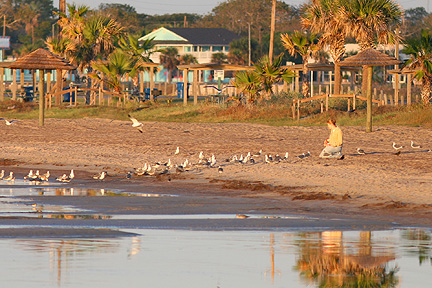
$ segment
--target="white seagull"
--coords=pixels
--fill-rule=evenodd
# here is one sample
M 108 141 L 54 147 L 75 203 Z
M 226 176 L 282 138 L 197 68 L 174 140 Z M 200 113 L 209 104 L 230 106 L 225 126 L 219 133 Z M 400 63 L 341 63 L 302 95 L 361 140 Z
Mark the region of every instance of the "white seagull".
M 132 122 L 132 127 L 133 127 L 137 128 L 140 133 L 143 133 L 143 128 L 142 130 L 143 124 L 140 122 L 135 118 L 128 114 L 128 116 Z
M 366 154 L 364 150 L 359 148 L 357 148 L 357 153 L 361 155 L 365 155 Z
M 1 170 L 0 175 L 0 180 L 2 180 L 4 178 L 5 172 L 4 170 Z
M 15 173 L 11 172 L 10 172 L 9 176 L 8 176 L 2 180 L 7 181 L 14 181 L 15 179 L 14 175 L 13 174 Z
M 417 149 L 422 148 L 422 146 L 414 144 L 413 140 L 412 142 L 411 140 L 411 147 Z
M 107 171 L 103 171 L 98 174 L 93 176 L 93 179 L 97 180 L 101 180 L 105 179 L 107 173 L 105 172 Z
M 177 147 L 175 152 L 174 155 L 178 155 L 180 152 L 180 151 L 179 147 Z
M 403 146 L 399 145 L 397 145 L 394 141 L 392 145 L 395 150 L 398 150 L 403 148 Z
M 228 85 L 224 87 L 220 88 L 217 87 L 212 85 L 207 85 L 203 87 L 206 88 L 215 88 L 213 89 L 217 90 L 218 94 L 221 94 L 223 91 L 224 90 L 230 87 L 234 87 L 235 86 Z
M 10 126 L 11 125 L 12 125 L 19 120 L 8 120 L 4 118 L 0 118 L 0 120 L 4 120 L 6 125 Z

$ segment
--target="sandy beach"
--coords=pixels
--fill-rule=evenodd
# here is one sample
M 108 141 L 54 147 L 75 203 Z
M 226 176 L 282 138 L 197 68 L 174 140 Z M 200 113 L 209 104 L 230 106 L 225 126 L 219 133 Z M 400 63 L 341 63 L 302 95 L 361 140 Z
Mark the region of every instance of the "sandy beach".
M 71 197 L 45 197 L 43 202 L 90 206 L 94 209 L 111 213 L 131 213 L 160 214 L 162 207 L 165 214 L 200 213 L 263 213 L 309 215 L 329 219 L 333 217 L 354 219 L 358 227 L 378 225 L 380 221 L 410 226 L 432 227 L 432 153 L 428 152 L 431 148 L 432 130 L 419 127 L 398 127 L 394 126 L 374 127 L 374 132 L 366 133 L 363 127 L 341 127 L 344 134 L 344 160 L 318 159 L 322 143 L 329 133 L 327 127 L 273 127 L 255 124 L 229 124 L 144 122 L 143 133 L 132 127 L 130 121 L 98 119 L 79 119 L 75 120 L 47 119 L 44 127 L 39 127 L 36 120 L 21 120 L 10 126 L 0 124 L 0 169 L 15 172 L 21 179 L 30 169 L 51 170 L 52 180 L 74 168 L 77 177 L 70 185 L 123 189 L 134 192 L 153 192 L 173 191 L 177 194 L 192 197 L 185 200 L 166 199 L 165 206 L 155 206 L 153 202 L 104 199 L 85 203 L 78 203 Z M 125 174 L 148 163 L 172 161 L 175 165 L 186 161 L 197 163 L 200 150 L 209 158 L 213 153 L 224 171 L 221 175 L 216 168 L 196 167 L 187 172 L 170 174 L 156 177 L 132 175 L 132 179 L 126 179 Z M 263 155 L 255 157 L 255 164 L 241 164 L 225 161 L 234 155 L 244 156 L 249 152 L 254 153 L 262 149 Z M 285 156 L 289 152 L 288 160 L 273 164 L 264 163 L 264 154 Z M 93 180 L 91 176 L 105 169 L 110 176 L 103 181 Z M 393 142 L 405 146 L 397 156 L 392 146 Z M 312 156 L 301 160 L 295 156 L 309 151 Z M 410 148 L 410 140 L 423 147 L 419 148 Z M 359 146 L 367 155 L 360 155 L 355 151 Z M 252 227 L 261 225 L 257 218 Z M 177 155 L 173 154 L 178 146 L 181 152 Z

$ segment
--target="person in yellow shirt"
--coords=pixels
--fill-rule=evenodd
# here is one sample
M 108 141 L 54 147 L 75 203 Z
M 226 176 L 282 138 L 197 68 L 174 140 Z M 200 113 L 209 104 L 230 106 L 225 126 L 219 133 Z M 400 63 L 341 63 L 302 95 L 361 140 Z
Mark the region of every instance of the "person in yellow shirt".
M 343 159 L 344 157 L 341 152 L 342 151 L 343 143 L 343 134 L 341 130 L 336 124 L 336 120 L 332 119 L 330 119 L 327 123 L 328 128 L 332 131 L 331 132 L 329 138 L 324 141 L 324 148 L 319 156 L 321 158 L 332 158 Z

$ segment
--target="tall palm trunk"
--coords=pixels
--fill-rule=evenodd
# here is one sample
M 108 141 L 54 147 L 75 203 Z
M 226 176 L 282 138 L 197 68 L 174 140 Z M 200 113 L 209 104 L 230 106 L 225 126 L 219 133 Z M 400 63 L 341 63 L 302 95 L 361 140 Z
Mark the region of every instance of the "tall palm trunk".
M 430 100 L 431 96 L 431 92 L 432 78 L 428 76 L 424 76 L 422 80 L 422 84 L 421 97 L 424 104 L 428 104 Z
M 302 84 L 302 94 L 303 94 L 305 98 L 309 96 L 309 75 L 307 65 L 307 59 L 303 59 L 303 67 Z

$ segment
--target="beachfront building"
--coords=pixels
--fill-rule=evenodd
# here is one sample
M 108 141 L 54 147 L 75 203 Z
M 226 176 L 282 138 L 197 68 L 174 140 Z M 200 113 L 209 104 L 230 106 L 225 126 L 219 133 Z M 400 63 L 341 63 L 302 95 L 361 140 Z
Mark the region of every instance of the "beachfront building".
M 229 44 L 234 40 L 239 38 L 239 36 L 233 32 L 223 28 L 169 28 L 161 27 L 140 38 L 139 41 L 142 41 L 153 38 L 153 42 L 155 45 L 154 49 L 157 50 L 163 49 L 169 47 L 173 47 L 177 48 L 179 55 L 190 54 L 197 58 L 199 64 L 211 62 L 212 54 L 219 52 L 228 54 L 229 50 Z M 157 52 L 152 55 L 151 59 L 156 63 L 159 63 L 160 52 Z

